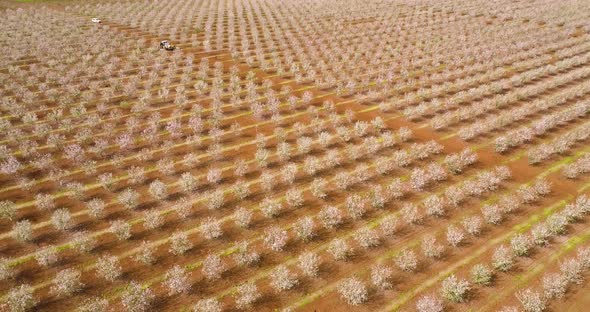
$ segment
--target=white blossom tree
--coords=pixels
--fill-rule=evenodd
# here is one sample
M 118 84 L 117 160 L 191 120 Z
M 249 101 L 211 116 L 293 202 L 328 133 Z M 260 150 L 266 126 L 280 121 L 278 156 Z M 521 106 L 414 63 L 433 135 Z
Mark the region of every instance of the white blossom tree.
M 567 290 L 568 282 L 566 278 L 563 274 L 557 273 L 548 273 L 550 274 L 545 274 L 542 280 L 543 286 L 544 296 L 548 299 L 562 298 L 565 294 L 566 290 Z
M 418 312 L 441 312 L 445 309 L 444 308 L 442 301 L 435 296 L 433 295 L 425 295 L 418 299 L 418 300 L 416 304 L 416 308 Z
M 186 232 L 180 231 L 176 231 L 170 238 L 170 252 L 174 254 L 175 255 L 180 255 L 191 249 L 193 246 L 192 242 L 189 240 L 188 235 Z
M 68 209 L 63 208 L 57 210 L 53 213 L 51 217 L 51 221 L 54 226 L 57 230 L 64 231 L 68 230 L 69 229 L 73 226 L 72 222 L 72 218 L 70 213 Z
M 464 241 L 465 237 L 464 233 L 457 227 L 453 225 L 449 225 L 447 228 L 447 234 L 446 232 L 447 240 L 451 246 L 456 247 L 457 247 Z
M 154 209 L 154 210 L 147 211 L 144 215 L 144 227 L 149 230 L 152 230 L 158 228 L 162 226 L 164 222 L 164 219 L 162 215 L 159 211 Z
M 292 163 L 285 165 L 281 170 L 281 177 L 284 183 L 291 185 L 295 180 L 295 179 L 298 169 L 297 165 L 293 163 Z
M 47 211 L 52 209 L 55 208 L 55 202 L 52 195 L 50 194 L 46 194 L 40 193 L 36 195 L 35 196 L 36 205 L 40 210 L 44 210 Z M 0 206 L 2 206 L 2 203 L 0 203 Z
M 440 245 L 442 244 L 437 243 L 436 238 L 433 234 L 428 234 L 423 237 L 421 246 L 424 256 L 431 258 L 435 258 L 436 259 L 441 257 L 444 251 L 444 246 Z
M 590 268 L 590 248 L 586 247 L 582 247 L 577 250 L 577 258 L 578 260 L 586 270 Z
M 201 233 L 205 239 L 213 239 L 220 238 L 223 234 L 223 232 L 221 226 L 221 221 L 217 220 L 212 217 L 209 217 L 206 219 L 201 223 L 200 230 Z
M 427 215 L 431 216 L 440 217 L 444 216 L 445 212 L 445 203 L 443 199 L 439 196 L 437 195 L 432 195 L 428 197 L 423 201 L 423 206 L 425 207 Z
M 445 298 L 453 302 L 465 302 L 468 291 L 471 289 L 469 282 L 463 279 L 459 279 L 454 275 L 452 275 L 443 280 L 441 287 L 441 295 Z
M 337 285 L 337 290 L 343 300 L 345 300 L 348 304 L 353 305 L 359 305 L 366 302 L 368 299 L 368 291 L 366 285 L 359 279 L 355 277 L 351 277 L 343 280 Z
M 544 246 L 548 243 L 551 236 L 551 233 L 548 227 L 545 223 L 541 223 L 534 225 L 531 231 L 531 238 L 533 243 L 539 246 Z
M 105 209 L 106 205 L 104 201 L 102 199 L 98 198 L 93 198 L 86 203 L 89 211 L 89 215 L 90 215 L 94 218 L 95 218 L 99 219 L 104 217 L 105 215 Z
M 528 288 L 527 289 L 516 292 L 516 297 L 521 304 L 523 308 L 526 312 L 543 312 L 546 308 L 546 304 L 545 300 L 541 294 Z
M 258 290 L 258 287 L 253 283 L 246 283 L 238 286 L 236 293 L 236 304 L 239 309 L 247 309 L 258 300 L 261 296 Z
M 150 184 L 148 189 L 151 196 L 158 200 L 162 200 L 166 198 L 168 195 L 167 185 L 158 179 L 155 180 L 150 183 Z
M 411 250 L 407 249 L 403 249 L 395 258 L 394 260 L 396 264 L 401 269 L 404 271 L 409 272 L 415 272 L 418 266 L 418 260 L 416 254 Z
M 219 255 L 210 254 L 204 259 L 202 266 L 202 271 L 205 277 L 209 280 L 215 280 L 219 279 L 226 270 L 226 266 Z
M 347 260 L 352 254 L 352 249 L 344 239 L 340 239 L 338 238 L 333 240 L 330 244 L 328 248 L 328 252 L 337 260 Z
M 363 227 L 355 232 L 354 237 L 354 238 L 361 247 L 366 248 L 374 247 L 379 245 L 380 243 L 380 238 L 377 231 L 368 227 Z
M 34 296 L 34 291 L 33 287 L 27 284 L 21 284 L 10 289 L 6 297 L 6 307 L 12 312 L 22 312 L 29 311 L 37 305 L 38 301 Z
M 304 198 L 302 190 L 296 187 L 295 187 L 288 189 L 285 195 L 285 199 L 287 203 L 288 206 L 294 208 L 300 207 L 302 206 L 304 202 Z
M 371 281 L 374 286 L 380 289 L 389 289 L 393 286 L 391 280 L 393 275 L 393 271 L 390 267 L 383 264 L 375 264 L 371 269 Z
M 247 209 L 243 207 L 237 207 L 233 215 L 234 220 L 237 225 L 242 228 L 247 228 L 250 226 L 252 219 L 252 212 Z
M 321 260 L 319 256 L 312 252 L 306 252 L 299 255 L 298 260 L 298 265 L 305 275 L 312 277 L 317 277 L 319 273 L 319 268 L 321 264 Z
M 514 263 L 514 256 L 512 252 L 509 248 L 504 245 L 501 245 L 495 250 L 492 256 L 492 264 L 494 268 L 500 271 L 504 272 L 509 271 L 513 267 Z
M 283 251 L 283 250 L 287 244 L 288 240 L 288 235 L 286 230 L 284 230 L 277 226 L 273 226 L 266 231 L 265 230 L 264 241 L 265 246 L 273 251 Z
M 305 242 L 308 242 L 314 238 L 316 234 L 316 226 L 313 218 L 309 216 L 306 216 L 299 219 L 295 222 L 294 229 L 298 237 Z
M 250 185 L 244 181 L 240 180 L 238 180 L 232 185 L 231 190 L 236 197 L 240 200 L 244 200 L 245 199 L 252 194 L 251 193 Z
M 122 269 L 116 256 L 105 255 L 100 257 L 97 261 L 96 266 L 97 274 L 101 277 L 108 281 L 113 281 L 120 277 L 122 273 Z
M 16 274 L 14 269 L 9 265 L 10 263 L 10 259 L 2 258 L 0 258 L 0 281 L 4 281 L 13 278 Z
M 80 312 L 108 312 L 109 307 L 109 303 L 108 299 L 104 298 L 91 298 L 85 300 L 78 306 L 77 311 Z
M 155 297 L 151 289 L 142 287 L 138 282 L 131 281 L 127 287 L 122 295 L 121 300 L 123 306 L 125 307 L 126 311 L 135 312 L 140 312 L 149 311 L 151 304 Z
M 200 300 L 193 306 L 192 311 L 195 312 L 221 312 L 223 308 L 222 304 L 216 299 L 214 298 L 209 298 L 207 299 L 202 299 Z
M 297 285 L 299 281 L 296 275 L 289 270 L 285 265 L 280 265 L 273 270 L 270 276 L 271 280 L 270 284 L 275 290 L 279 292 L 291 289 Z
M 131 236 L 131 225 L 127 222 L 123 220 L 117 220 L 112 222 L 110 228 L 109 227 L 110 232 L 116 235 L 119 240 L 126 240 L 130 238 Z
M 38 264 L 42 266 L 43 267 L 47 267 L 57 262 L 58 258 L 57 252 L 54 246 L 47 246 L 45 247 L 40 249 L 35 255 L 35 259 L 37 260 Z
M 396 216 L 392 215 L 388 215 L 381 220 L 380 226 L 381 232 L 383 236 L 393 236 L 398 230 L 398 219 Z
M 357 220 L 363 217 L 367 211 L 366 205 L 366 201 L 361 196 L 354 194 L 356 195 L 351 195 L 346 198 L 345 205 L 349 215 L 353 220 Z
M 327 198 L 326 186 L 327 184 L 326 180 L 322 178 L 315 178 L 311 183 L 310 187 L 312 195 L 318 198 L 323 200 Z
M 31 222 L 28 220 L 23 220 L 16 222 L 14 226 L 11 233 L 14 239 L 20 242 L 27 242 L 31 240 L 32 238 L 32 233 L 33 231 Z
M 65 269 L 57 273 L 53 281 L 53 285 L 51 288 L 51 292 L 59 296 L 65 297 L 70 296 L 74 293 L 80 291 L 85 285 L 80 281 L 81 275 L 80 271 L 71 268 L 69 269 Z
M 497 205 L 491 204 L 493 205 L 484 205 L 481 209 L 484 219 L 487 223 L 495 225 L 500 224 L 503 218 L 503 214 L 499 207 Z
M 222 177 L 222 171 L 220 168 L 212 167 L 208 169 L 207 174 L 207 179 L 208 183 L 213 184 L 217 184 L 221 181 Z
M 578 285 L 583 283 L 583 275 L 584 267 L 582 262 L 574 258 L 570 258 L 561 263 L 559 267 L 561 272 L 564 276 L 568 283 L 573 284 L 578 284 Z
M 265 197 L 260 205 L 260 209 L 264 216 L 268 218 L 272 218 L 276 217 L 280 214 L 283 209 L 282 203 L 279 200 L 270 198 L 271 197 Z
M 491 284 L 494 275 L 493 271 L 489 269 L 486 265 L 482 264 L 477 264 L 472 267 L 470 271 L 471 275 L 471 279 L 473 283 L 480 285 L 486 286 Z
M 510 240 L 511 247 L 513 251 L 516 256 L 524 256 L 528 255 L 530 250 L 532 247 L 532 242 L 529 236 L 524 234 L 517 234 Z
M 323 226 L 328 229 L 332 229 L 338 227 L 343 221 L 342 213 L 340 209 L 336 207 L 332 206 L 325 206 L 320 212 L 318 216 Z
M 417 224 L 421 222 L 423 218 L 419 211 L 418 212 L 418 208 L 415 204 L 411 203 L 408 203 L 404 204 L 401 210 L 402 217 L 406 223 L 411 224 Z
M 143 241 L 139 248 L 139 250 L 134 259 L 139 262 L 145 265 L 151 265 L 155 263 L 156 259 L 155 255 L 153 254 L 155 253 L 153 245 L 145 241 Z
M 260 260 L 260 254 L 256 250 L 252 250 L 248 241 L 244 241 L 236 243 L 236 251 L 234 255 L 234 259 L 238 266 L 242 266 L 247 265 L 249 266 L 257 264 Z
M 194 176 L 189 172 L 185 172 L 180 176 L 179 180 L 181 188 L 185 193 L 189 193 L 195 190 L 198 186 L 198 182 L 196 177 Z
M 179 294 L 187 293 L 190 289 L 191 285 L 189 281 L 189 275 L 183 268 L 178 265 L 176 265 L 170 269 L 166 272 L 165 277 L 164 285 L 168 291 L 168 295 L 171 296 Z
M 139 196 L 140 196 L 138 192 L 130 188 L 128 188 L 120 193 L 117 197 L 119 201 L 125 208 L 130 209 L 135 209 L 138 207 L 139 203 Z
M 481 232 L 482 224 L 482 219 L 478 216 L 470 216 L 465 218 L 462 222 L 464 228 L 466 232 L 473 236 L 479 236 Z
M 3 200 L 5 201 L 0 201 L 0 219 L 5 219 L 11 221 L 16 217 L 16 213 L 17 209 L 16 210 L 16 205 L 13 201 Z
M 506 306 L 502 307 L 499 311 L 498 309 L 498 312 L 519 312 L 520 310 L 515 306 Z
M 127 171 L 128 177 L 131 184 L 140 184 L 144 182 L 146 178 L 145 175 L 145 169 L 142 167 L 137 166 L 133 166 Z

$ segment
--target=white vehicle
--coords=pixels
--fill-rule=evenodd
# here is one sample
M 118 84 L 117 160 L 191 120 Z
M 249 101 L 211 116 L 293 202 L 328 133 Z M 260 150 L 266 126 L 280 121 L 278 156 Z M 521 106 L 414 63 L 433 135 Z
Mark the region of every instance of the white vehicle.
M 175 46 L 170 44 L 168 40 L 164 40 L 160 42 L 160 49 L 164 49 L 170 51 L 174 50 L 176 48 Z
M 101 20 L 97 18 L 93 18 L 90 20 L 94 23 L 101 23 Z

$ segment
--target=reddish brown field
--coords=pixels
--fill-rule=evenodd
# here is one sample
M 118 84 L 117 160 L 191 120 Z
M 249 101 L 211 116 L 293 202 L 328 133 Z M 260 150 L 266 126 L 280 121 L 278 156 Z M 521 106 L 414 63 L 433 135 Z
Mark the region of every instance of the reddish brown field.
M 588 227 L 590 172 L 590 3 L 582 0 L 482 1 L 478 0 L 280 1 L 173 0 L 169 1 L 28 1 L 0 0 L 0 42 L 5 48 L 0 63 L 0 309 L 8 311 L 332 311 L 582 311 L 588 301 L 586 280 L 590 266 L 590 231 Z M 482 283 L 472 272 L 482 264 L 489 274 Z M 166 39 L 175 47 L 167 51 L 158 44 Z

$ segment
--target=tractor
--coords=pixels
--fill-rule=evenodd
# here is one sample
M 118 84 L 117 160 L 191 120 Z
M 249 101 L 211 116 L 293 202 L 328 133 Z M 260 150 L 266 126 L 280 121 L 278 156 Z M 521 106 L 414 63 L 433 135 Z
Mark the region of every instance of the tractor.
M 168 40 L 164 40 L 160 42 L 160 49 L 163 49 L 168 51 L 172 51 L 176 49 L 176 47 L 175 46 L 170 44 Z

